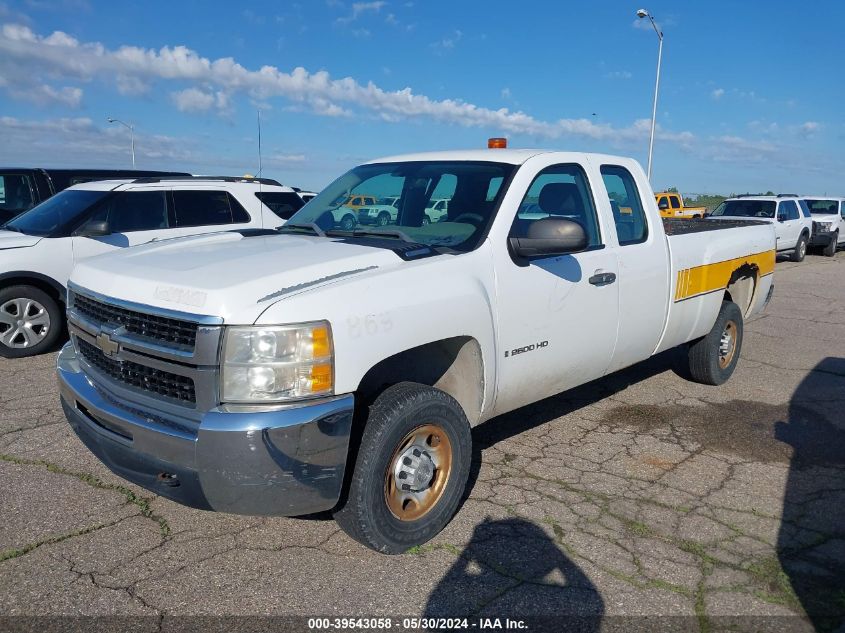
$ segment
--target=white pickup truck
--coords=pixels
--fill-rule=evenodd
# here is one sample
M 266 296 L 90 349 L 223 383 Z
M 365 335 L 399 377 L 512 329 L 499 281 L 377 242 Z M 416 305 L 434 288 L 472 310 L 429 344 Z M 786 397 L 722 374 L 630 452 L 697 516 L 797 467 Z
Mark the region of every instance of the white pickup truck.
M 430 539 L 448 523 L 465 491 L 471 459 L 471 426 L 631 365 L 669 348 L 686 345 L 691 379 L 716 386 L 730 377 L 740 356 L 744 320 L 764 309 L 773 289 L 776 238 L 770 223 L 672 221 L 666 232 L 644 172 L 636 161 L 609 155 L 498 149 L 419 154 L 382 159 L 354 168 L 334 182 L 279 229 L 175 239 L 81 262 L 71 274 L 68 311 L 71 339 L 57 360 L 62 407 L 77 434 L 112 471 L 161 495 L 193 507 L 252 515 L 297 515 L 329 510 L 351 536 L 379 552 L 398 553 Z M 401 191 L 396 226 L 346 231 L 334 228 L 333 205 L 362 190 L 374 194 Z M 430 199 L 450 199 L 448 216 L 436 223 L 422 224 Z M 522 218 L 517 212 L 528 199 L 535 212 Z M 631 212 L 620 213 L 620 199 Z

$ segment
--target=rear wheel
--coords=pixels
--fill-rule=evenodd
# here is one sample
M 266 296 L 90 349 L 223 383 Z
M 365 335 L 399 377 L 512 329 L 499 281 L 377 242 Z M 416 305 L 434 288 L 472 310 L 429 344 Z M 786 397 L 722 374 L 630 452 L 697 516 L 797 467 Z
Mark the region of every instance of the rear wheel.
M 808 239 L 806 234 L 802 234 L 791 257 L 791 261 L 795 262 L 799 262 L 803 261 L 806 255 L 808 243 Z
M 837 249 L 838 237 L 838 232 L 836 232 L 831 235 L 831 239 L 828 245 L 824 248 L 822 252 L 824 256 L 833 257 L 836 253 Z
M 45 292 L 32 286 L 18 285 L 0 290 L 0 356 L 11 358 L 31 356 L 48 351 L 56 342 L 61 333 L 62 314 L 57 302 Z
M 711 330 L 706 336 L 689 346 L 688 358 L 690 377 L 696 382 L 711 385 L 719 385 L 728 380 L 734 371 L 740 355 L 743 337 L 743 318 L 739 307 L 731 301 L 725 300 L 722 304 L 719 314 Z
M 427 541 L 439 533 L 451 519 L 457 509 L 467 482 L 471 457 L 471 436 L 469 424 L 461 407 L 451 396 L 435 388 L 415 383 L 401 383 L 385 390 L 370 407 L 345 504 L 335 514 L 336 521 L 344 531 L 357 541 L 379 552 L 397 554 Z
M 383 212 L 378 215 L 377 221 L 378 226 L 386 226 L 390 221 L 390 216 L 388 212 Z

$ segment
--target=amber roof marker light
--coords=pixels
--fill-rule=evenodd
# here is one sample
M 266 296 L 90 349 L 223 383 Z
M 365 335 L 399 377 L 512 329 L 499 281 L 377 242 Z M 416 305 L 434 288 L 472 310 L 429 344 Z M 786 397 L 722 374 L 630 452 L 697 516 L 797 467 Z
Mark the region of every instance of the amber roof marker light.
M 507 149 L 507 139 L 503 137 L 493 137 L 488 139 L 487 145 L 488 149 Z

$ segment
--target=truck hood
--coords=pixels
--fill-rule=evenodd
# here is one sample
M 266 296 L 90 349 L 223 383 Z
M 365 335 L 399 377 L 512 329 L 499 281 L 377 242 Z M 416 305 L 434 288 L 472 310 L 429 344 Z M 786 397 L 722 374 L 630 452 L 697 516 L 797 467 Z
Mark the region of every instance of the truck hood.
M 20 248 L 30 247 L 35 245 L 43 239 L 43 237 L 24 234 L 11 231 L 0 230 L 0 250 Z
M 812 220 L 815 222 L 827 222 L 837 224 L 839 220 L 840 216 L 835 213 L 833 214 L 812 214 Z
M 391 250 L 331 239 L 297 235 L 247 236 L 233 232 L 174 239 L 152 243 L 85 260 L 76 266 L 71 276 L 71 283 L 106 296 L 165 309 L 221 317 L 226 323 L 251 324 L 267 308 L 277 301 L 320 286 L 402 264 L 402 260 Z

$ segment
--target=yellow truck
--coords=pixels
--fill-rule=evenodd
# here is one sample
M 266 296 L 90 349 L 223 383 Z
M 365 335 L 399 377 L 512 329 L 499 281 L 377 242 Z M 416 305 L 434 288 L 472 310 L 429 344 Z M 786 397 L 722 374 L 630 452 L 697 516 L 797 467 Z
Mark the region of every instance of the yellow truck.
M 662 192 L 655 193 L 655 197 L 661 217 L 668 218 L 697 218 L 704 217 L 707 210 L 706 207 L 685 207 L 684 204 L 683 196 L 675 192 Z

